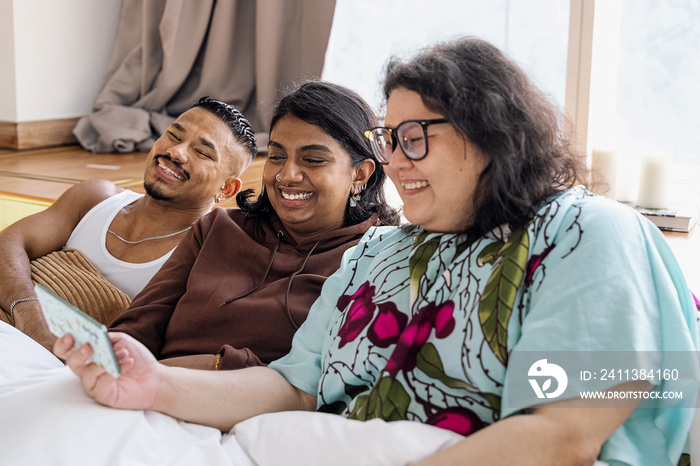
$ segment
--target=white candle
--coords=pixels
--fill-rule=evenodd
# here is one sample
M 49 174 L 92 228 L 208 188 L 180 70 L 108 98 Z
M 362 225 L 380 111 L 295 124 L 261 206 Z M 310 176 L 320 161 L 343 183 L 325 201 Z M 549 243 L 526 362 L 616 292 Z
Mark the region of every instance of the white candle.
M 670 173 L 671 164 L 670 157 L 666 155 L 646 155 L 641 160 L 639 188 L 637 199 L 637 205 L 641 207 L 660 209 L 669 207 Z
M 612 150 L 595 149 L 592 151 L 591 168 L 591 191 L 597 194 L 603 195 L 616 200 L 617 172 L 618 158 L 616 152 Z
M 631 156 L 630 154 L 625 154 L 619 158 L 616 196 L 617 202 L 636 204 L 638 191 L 639 175 L 639 158 Z

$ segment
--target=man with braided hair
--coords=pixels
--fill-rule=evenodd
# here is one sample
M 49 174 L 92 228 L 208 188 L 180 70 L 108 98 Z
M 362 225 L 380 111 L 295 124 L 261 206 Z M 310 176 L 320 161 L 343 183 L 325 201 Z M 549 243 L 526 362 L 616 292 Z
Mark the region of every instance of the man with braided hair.
M 176 119 L 156 142 L 147 157 L 144 179 L 145 195 L 122 189 L 105 180 L 89 180 L 71 187 L 46 210 L 22 219 L 0 232 L 0 308 L 6 311 L 8 320 L 21 330 L 50 350 L 56 338 L 48 330 L 33 289 L 30 261 L 65 247 L 80 250 L 109 281 L 131 298 L 138 294 L 168 258 L 194 222 L 211 210 L 215 203 L 232 199 L 241 188 L 240 176 L 258 153 L 253 131 L 249 123 L 235 107 L 205 96 Z

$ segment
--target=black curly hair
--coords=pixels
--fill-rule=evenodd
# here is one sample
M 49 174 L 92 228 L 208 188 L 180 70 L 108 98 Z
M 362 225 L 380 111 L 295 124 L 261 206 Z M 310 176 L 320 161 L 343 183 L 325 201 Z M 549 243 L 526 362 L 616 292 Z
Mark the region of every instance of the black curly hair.
M 339 143 L 350 156 L 352 167 L 359 167 L 367 158 L 375 161 L 375 169 L 362 192 L 360 200 L 355 207 L 346 206 L 345 224 L 350 225 L 361 223 L 376 213 L 382 225 L 397 225 L 399 221 L 399 213 L 387 204 L 384 192 L 384 184 L 386 177 L 383 167 L 375 158 L 364 132 L 377 124 L 376 117 L 370 106 L 356 93 L 342 86 L 319 80 L 308 80 L 288 92 L 277 105 L 271 119 L 270 133 L 282 116 L 290 115 L 320 128 Z M 264 189 L 255 201 L 250 199 L 253 194 L 253 190 L 247 190 L 238 194 L 236 199 L 239 206 L 248 216 L 269 215 L 275 213 Z
M 386 102 L 394 88 L 405 88 L 419 94 L 427 108 L 444 116 L 455 129 L 480 149 L 490 160 L 481 175 L 475 193 L 475 222 L 466 232 L 481 235 L 504 223 L 519 224 L 531 218 L 538 206 L 550 196 L 577 183 L 586 183 L 585 158 L 576 153 L 565 132 L 566 120 L 549 98 L 532 84 L 525 73 L 499 49 L 484 40 L 468 37 L 438 44 L 422 51 L 406 62 L 393 57 L 387 65 L 383 93 Z

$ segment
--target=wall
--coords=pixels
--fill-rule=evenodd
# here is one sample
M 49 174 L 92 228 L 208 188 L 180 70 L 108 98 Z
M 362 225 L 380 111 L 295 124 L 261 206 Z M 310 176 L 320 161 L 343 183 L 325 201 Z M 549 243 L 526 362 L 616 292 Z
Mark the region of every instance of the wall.
M 13 0 L 0 0 L 0 121 L 14 121 L 16 114 L 15 81 L 14 64 L 14 38 L 13 15 Z
M 0 121 L 11 122 L 24 122 L 73 118 L 87 114 L 102 82 L 116 28 L 120 2 L 113 0 L 0 0 Z

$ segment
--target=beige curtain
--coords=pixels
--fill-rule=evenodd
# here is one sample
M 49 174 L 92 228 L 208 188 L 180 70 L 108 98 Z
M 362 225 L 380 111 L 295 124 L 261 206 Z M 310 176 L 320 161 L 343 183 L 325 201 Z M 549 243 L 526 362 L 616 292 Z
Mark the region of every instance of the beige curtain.
M 259 147 L 264 148 L 273 107 L 286 87 L 305 78 L 321 76 L 336 0 L 123 0 L 114 43 L 105 77 L 90 114 L 80 119 L 73 132 L 83 147 L 94 152 L 121 152 L 148 151 L 156 139 L 178 115 L 190 107 L 195 100 L 206 95 L 236 105 L 250 121 L 259 137 Z

